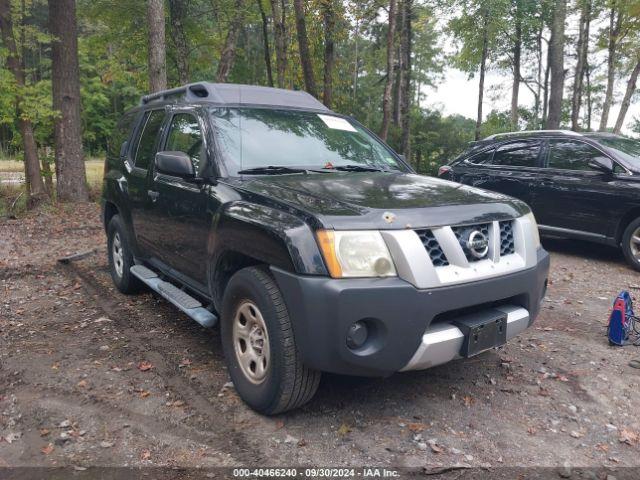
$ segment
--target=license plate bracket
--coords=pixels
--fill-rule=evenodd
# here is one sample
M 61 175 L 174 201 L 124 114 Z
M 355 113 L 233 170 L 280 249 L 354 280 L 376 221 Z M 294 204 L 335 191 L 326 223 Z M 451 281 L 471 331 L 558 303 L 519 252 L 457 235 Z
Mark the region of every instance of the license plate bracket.
M 498 310 L 493 309 L 483 310 L 483 311 L 457 318 L 452 323 L 459 328 L 464 335 L 464 340 L 460 352 L 461 357 L 471 357 L 489 349 L 506 344 L 507 314 Z

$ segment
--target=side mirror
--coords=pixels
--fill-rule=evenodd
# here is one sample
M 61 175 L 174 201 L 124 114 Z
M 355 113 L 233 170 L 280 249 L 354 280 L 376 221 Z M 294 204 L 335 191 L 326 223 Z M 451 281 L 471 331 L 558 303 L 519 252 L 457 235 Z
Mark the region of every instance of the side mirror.
M 186 153 L 179 151 L 163 151 L 157 153 L 155 157 L 155 165 L 158 172 L 164 174 L 188 179 L 189 178 L 195 178 L 195 172 L 190 158 Z
M 605 156 L 600 156 L 594 158 L 590 160 L 588 165 L 593 169 L 599 171 L 603 173 L 611 174 L 614 169 L 614 165 L 613 161 L 609 158 Z

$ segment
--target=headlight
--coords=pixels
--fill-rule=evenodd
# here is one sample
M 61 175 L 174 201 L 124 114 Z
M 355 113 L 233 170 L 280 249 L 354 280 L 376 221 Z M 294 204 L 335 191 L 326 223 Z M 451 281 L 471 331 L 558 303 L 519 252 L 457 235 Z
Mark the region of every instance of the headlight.
M 333 278 L 356 277 L 378 277 L 397 276 L 396 271 L 386 244 L 378 231 L 344 231 L 318 230 L 317 235 L 319 244 L 330 274 Z
M 534 244 L 536 249 L 540 247 L 541 245 L 538 227 L 537 224 L 534 214 L 530 212 L 524 216 L 527 220 L 528 219 L 531 225 L 531 229 L 534 241 Z

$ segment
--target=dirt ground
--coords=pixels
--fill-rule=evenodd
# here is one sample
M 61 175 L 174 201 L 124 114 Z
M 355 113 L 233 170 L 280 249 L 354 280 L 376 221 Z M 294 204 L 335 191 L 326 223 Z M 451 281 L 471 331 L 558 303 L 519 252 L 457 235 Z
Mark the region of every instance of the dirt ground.
M 553 466 L 561 477 L 576 476 L 576 467 L 603 469 L 588 478 L 624 477 L 625 468 L 640 465 L 640 371 L 627 365 L 631 359 L 640 358 L 640 347 L 612 348 L 606 343 L 605 328 L 612 299 L 622 288 L 640 293 L 640 276 L 625 265 L 620 252 L 601 246 L 558 240 L 543 242 L 552 255 L 551 282 L 541 315 L 533 327 L 501 349 L 425 371 L 399 374 L 385 379 L 367 379 L 325 375 L 314 401 L 296 411 L 268 419 L 251 411 L 238 399 L 224 367 L 218 329 L 205 330 L 151 293 L 125 297 L 114 290 L 107 269 L 105 241 L 96 204 L 32 213 L 20 220 L 0 220 L 0 467 L 33 466 L 67 466 L 79 471 L 94 466 L 214 467 L 219 466 L 358 466 L 421 467 L 427 472 L 478 466 L 488 472 L 501 467 Z M 58 257 L 97 247 L 98 253 L 65 267 L 55 262 Z

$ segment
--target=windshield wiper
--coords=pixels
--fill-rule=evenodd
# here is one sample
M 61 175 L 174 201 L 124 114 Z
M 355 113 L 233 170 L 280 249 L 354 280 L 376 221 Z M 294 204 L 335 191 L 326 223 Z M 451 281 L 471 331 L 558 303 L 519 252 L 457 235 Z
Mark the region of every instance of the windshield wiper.
M 385 170 L 377 167 L 353 164 L 349 165 L 344 165 L 334 166 L 333 169 L 340 171 L 363 172 L 381 172 Z
M 288 167 L 284 166 L 261 166 L 242 170 L 238 171 L 238 174 L 261 175 L 261 174 L 270 175 L 274 175 L 296 173 L 307 173 L 309 172 L 305 169 Z

